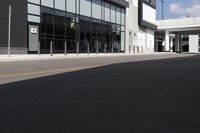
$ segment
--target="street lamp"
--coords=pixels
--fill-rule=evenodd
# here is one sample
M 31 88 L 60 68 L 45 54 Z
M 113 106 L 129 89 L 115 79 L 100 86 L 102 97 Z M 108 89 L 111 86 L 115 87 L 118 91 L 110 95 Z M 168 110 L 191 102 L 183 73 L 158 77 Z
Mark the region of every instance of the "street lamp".
M 164 18 L 164 12 L 163 9 L 164 11 L 164 6 L 165 0 L 161 0 L 162 6 L 162 21 Z

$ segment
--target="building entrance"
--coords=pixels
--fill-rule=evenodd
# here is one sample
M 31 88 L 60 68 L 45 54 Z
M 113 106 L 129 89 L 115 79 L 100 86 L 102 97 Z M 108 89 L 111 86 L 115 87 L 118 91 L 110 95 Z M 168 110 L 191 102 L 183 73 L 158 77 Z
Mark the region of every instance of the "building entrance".
M 33 53 L 38 51 L 39 47 L 39 26 L 37 25 L 29 25 L 29 47 L 28 48 L 29 52 L 32 52 Z

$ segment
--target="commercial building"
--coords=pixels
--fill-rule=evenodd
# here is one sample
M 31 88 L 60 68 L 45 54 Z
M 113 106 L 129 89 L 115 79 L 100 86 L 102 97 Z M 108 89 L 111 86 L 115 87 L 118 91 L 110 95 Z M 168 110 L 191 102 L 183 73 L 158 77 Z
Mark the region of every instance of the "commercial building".
M 155 51 L 158 52 L 185 52 L 196 53 L 200 52 L 200 17 L 191 17 L 189 18 L 170 19 L 168 20 L 160 20 L 156 22 L 158 28 L 155 34 L 156 41 L 155 44 Z
M 8 6 L 12 5 L 11 28 L 11 53 L 21 54 L 48 53 L 65 53 L 63 52 L 72 53 L 109 53 L 142 52 L 154 52 L 154 31 L 156 27 L 155 23 L 156 19 L 156 0 L 0 0 L 1 3 L 0 8 L 0 54 L 8 54 L 8 13 L 9 15 Z
M 127 1 L 123 0 L 0 0 L 0 54 L 7 54 L 8 44 L 8 6 L 11 5 L 12 7 L 11 34 L 11 53 L 18 53 L 16 54 L 25 53 L 50 53 L 50 52 L 57 53 L 64 53 L 65 51 L 69 53 L 106 53 L 125 52 L 125 48 L 126 26 L 126 8 L 128 8 L 129 4 Z
M 127 44 L 126 49 L 127 52 L 140 53 L 154 52 L 154 32 L 157 28 L 156 23 L 156 0 L 129 0 L 129 7 L 127 10 L 127 31 L 126 29 L 127 34 L 126 39 Z

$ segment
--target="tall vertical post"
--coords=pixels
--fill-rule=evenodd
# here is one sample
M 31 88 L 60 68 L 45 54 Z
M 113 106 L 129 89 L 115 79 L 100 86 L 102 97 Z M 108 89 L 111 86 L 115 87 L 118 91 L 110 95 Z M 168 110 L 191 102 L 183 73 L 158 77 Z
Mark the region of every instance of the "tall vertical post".
M 77 55 L 79 55 L 79 42 L 77 42 Z
M 99 50 L 99 45 L 97 40 L 96 45 L 96 54 L 98 54 Z
M 106 55 L 106 50 L 107 44 L 105 44 L 104 47 L 104 52 Z
M 66 56 L 67 54 L 67 42 L 65 41 L 64 48 L 64 52 Z
M 114 53 L 114 46 L 112 42 L 112 53 Z
M 40 41 L 38 41 L 38 55 L 40 55 Z
M 118 53 L 120 53 L 120 45 L 118 43 Z
M 133 49 L 133 53 L 137 53 L 135 52 L 136 48 L 135 49 L 136 46 L 134 44 Z
M 89 43 L 87 43 L 87 53 L 89 56 L 90 52 Z
M 9 14 L 8 27 L 8 54 L 9 58 L 10 56 L 11 47 L 10 49 L 11 46 L 11 19 L 12 11 L 12 7 L 13 6 L 9 5 Z
M 144 53 L 144 46 L 141 46 L 141 52 Z
M 162 6 L 162 21 L 164 18 L 164 4 L 165 0 L 161 0 Z
M 51 40 L 50 45 L 50 55 L 53 56 L 53 42 Z

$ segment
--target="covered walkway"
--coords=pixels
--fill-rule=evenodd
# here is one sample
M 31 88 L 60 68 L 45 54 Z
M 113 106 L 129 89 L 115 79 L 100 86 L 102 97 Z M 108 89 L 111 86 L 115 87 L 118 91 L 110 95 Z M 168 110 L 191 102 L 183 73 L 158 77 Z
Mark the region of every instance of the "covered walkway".
M 155 46 L 155 51 L 160 52 L 187 52 L 198 53 L 200 49 L 199 37 L 200 33 L 200 17 L 194 17 L 190 18 L 173 19 L 167 20 L 161 20 L 156 22 L 158 29 L 155 34 L 155 41 L 156 39 Z

